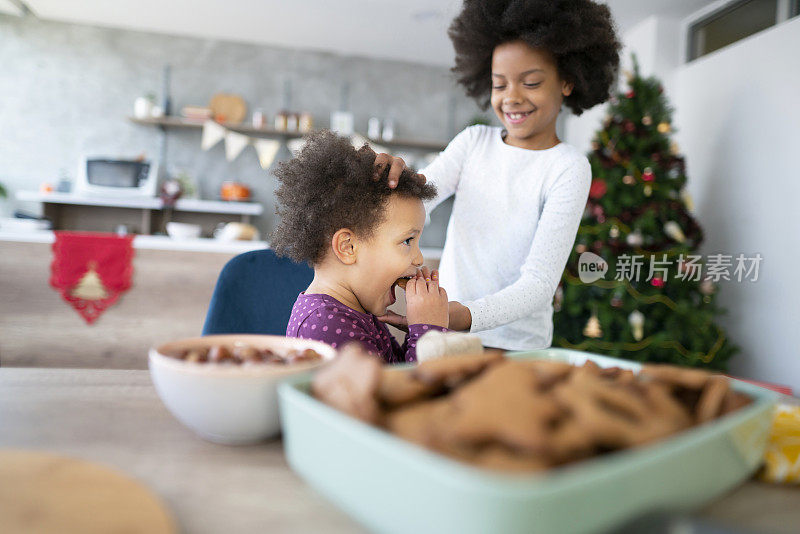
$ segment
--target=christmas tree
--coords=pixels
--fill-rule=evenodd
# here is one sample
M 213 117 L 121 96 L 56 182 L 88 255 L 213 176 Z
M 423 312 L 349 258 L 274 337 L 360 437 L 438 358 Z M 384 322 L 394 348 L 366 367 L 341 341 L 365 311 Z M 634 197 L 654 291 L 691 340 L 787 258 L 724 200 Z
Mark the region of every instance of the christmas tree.
M 634 73 L 626 72 L 629 89 L 610 98 L 609 112 L 592 142 L 592 151 L 588 155 L 593 175 L 589 197 L 572 252 L 554 300 L 554 346 L 582 350 L 639 361 L 667 363 L 725 370 L 730 357 L 738 350 L 713 320 L 724 311 L 715 304 L 717 276 L 709 276 L 711 257 L 705 259 L 697 252 L 703 240 L 702 230 L 691 213 L 691 200 L 684 188 L 687 180 L 685 162 L 675 142 L 670 140 L 672 110 L 657 78 L 642 78 L 634 55 Z

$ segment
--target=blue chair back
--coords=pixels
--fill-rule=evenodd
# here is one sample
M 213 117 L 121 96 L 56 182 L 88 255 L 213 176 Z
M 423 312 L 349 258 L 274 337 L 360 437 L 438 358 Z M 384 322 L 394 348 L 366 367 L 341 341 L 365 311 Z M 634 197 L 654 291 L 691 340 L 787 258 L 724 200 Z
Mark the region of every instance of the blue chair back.
M 258 334 L 285 335 L 292 307 L 299 293 L 307 288 L 313 278 L 313 269 L 304 264 L 298 264 L 286 258 L 280 258 L 271 250 L 265 249 L 243 253 L 231 259 L 223 268 L 218 278 L 203 327 L 203 335 L 220 334 Z

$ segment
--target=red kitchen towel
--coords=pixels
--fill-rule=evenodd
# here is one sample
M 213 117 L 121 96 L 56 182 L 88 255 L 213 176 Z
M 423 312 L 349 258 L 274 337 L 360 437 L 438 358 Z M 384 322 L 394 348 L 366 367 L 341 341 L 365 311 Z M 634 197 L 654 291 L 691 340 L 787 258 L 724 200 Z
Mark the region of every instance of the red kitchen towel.
M 109 307 L 115 303 L 121 294 L 130 288 L 133 269 L 132 261 L 133 255 L 132 236 L 118 236 L 114 234 L 81 232 L 56 231 L 52 249 L 54 254 L 51 270 L 50 285 L 56 289 L 61 295 L 90 325 Z

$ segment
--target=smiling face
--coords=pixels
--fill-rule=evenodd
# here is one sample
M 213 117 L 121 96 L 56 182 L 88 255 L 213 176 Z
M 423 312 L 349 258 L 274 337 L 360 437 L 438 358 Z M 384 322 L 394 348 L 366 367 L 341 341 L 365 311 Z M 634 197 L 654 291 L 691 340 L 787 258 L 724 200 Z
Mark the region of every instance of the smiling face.
M 418 267 L 423 264 L 423 257 L 419 247 L 419 241 L 425 221 L 425 211 L 421 200 L 394 194 L 389 197 L 383 221 L 368 240 L 359 239 L 357 257 L 351 279 L 351 287 L 361 306 L 368 312 L 377 315 L 384 315 L 387 307 L 395 302 L 394 283 L 400 277 L 414 276 Z
M 555 124 L 564 97 L 571 93 L 573 86 L 560 79 L 553 56 L 542 49 L 535 49 L 521 41 L 513 41 L 496 46 L 492 59 L 492 80 L 491 103 L 492 107 L 507 131 L 505 142 L 510 145 L 535 150 L 547 149 L 558 143 L 555 131 Z

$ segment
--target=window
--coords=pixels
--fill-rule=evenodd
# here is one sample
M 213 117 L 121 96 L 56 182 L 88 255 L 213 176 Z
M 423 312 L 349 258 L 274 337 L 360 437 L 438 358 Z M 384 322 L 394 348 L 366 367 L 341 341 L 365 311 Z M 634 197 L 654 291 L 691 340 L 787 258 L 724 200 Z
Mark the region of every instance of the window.
M 800 0 L 738 0 L 733 1 L 721 8 L 700 18 L 689 26 L 688 62 L 727 46 L 797 15 L 800 10 Z

